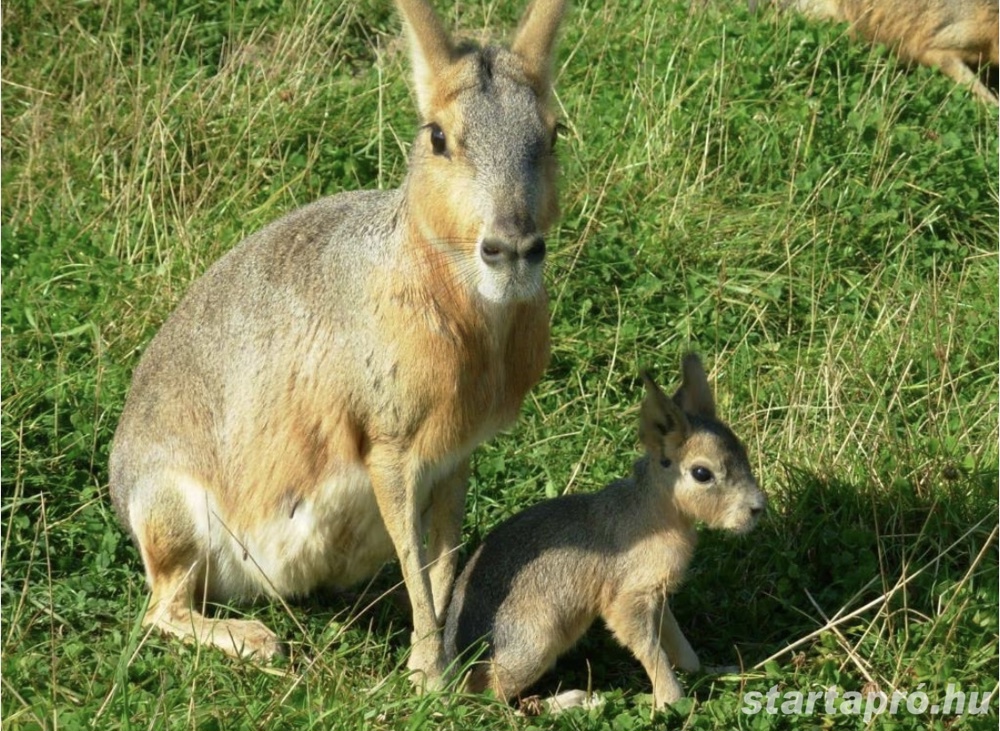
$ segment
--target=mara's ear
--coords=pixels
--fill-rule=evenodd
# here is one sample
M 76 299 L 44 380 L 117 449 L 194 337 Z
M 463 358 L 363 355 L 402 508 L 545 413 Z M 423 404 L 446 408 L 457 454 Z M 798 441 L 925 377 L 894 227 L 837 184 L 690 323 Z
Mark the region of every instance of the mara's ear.
M 429 118 L 433 105 L 436 80 L 440 78 L 447 66 L 452 63 L 454 55 L 454 44 L 427 0 L 396 0 L 396 4 L 402 17 L 409 47 L 418 108 L 421 118 L 425 121 Z
M 683 411 L 671 399 L 666 396 L 648 373 L 644 371 L 642 377 L 646 392 L 641 408 L 640 425 L 640 439 L 649 454 L 660 461 L 673 459 L 677 451 L 690 435 L 690 425 Z
M 511 51 L 521 58 L 523 65 L 523 69 L 539 99 L 547 99 L 551 88 L 552 63 L 557 32 L 566 7 L 566 0 L 532 0 L 522 17 L 511 46 Z
M 684 412 L 707 419 L 715 419 L 716 415 L 714 397 L 703 366 L 699 356 L 693 353 L 689 353 L 684 356 L 682 363 L 682 384 L 680 388 L 675 394 L 673 400 Z

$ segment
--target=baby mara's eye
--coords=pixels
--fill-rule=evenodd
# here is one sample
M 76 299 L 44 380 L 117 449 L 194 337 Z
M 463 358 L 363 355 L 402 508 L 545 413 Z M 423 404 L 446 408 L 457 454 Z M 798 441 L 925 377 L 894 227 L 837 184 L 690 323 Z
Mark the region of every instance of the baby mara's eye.
M 711 470 L 701 465 L 691 468 L 690 472 L 693 478 L 698 482 L 702 484 L 707 484 L 713 482 L 715 477 Z

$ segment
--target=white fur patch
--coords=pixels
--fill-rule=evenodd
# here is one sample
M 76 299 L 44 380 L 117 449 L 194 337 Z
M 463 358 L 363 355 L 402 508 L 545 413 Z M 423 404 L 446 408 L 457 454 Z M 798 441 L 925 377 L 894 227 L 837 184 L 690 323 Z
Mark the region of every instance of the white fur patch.
M 505 304 L 528 300 L 538 295 L 543 285 L 542 267 L 537 265 L 529 265 L 523 262 L 495 267 L 489 266 L 479 255 L 477 265 L 479 276 L 477 291 L 486 301 L 496 304 Z M 477 252 L 482 245 L 481 240 L 477 245 Z
M 254 505 L 240 505 L 241 516 L 222 516 L 216 498 L 199 482 L 183 472 L 159 479 L 153 489 L 136 489 L 129 510 L 132 524 L 141 535 L 144 518 L 164 499 L 164 491 L 173 491 L 180 501 L 171 507 L 187 514 L 176 519 L 191 524 L 199 553 L 206 564 L 210 584 L 205 587 L 209 600 L 251 600 L 262 594 L 284 596 L 302 595 L 320 586 L 346 587 L 373 576 L 383 564 L 395 558 L 395 550 L 381 516 L 367 472 L 359 465 L 353 465 L 328 478 L 278 514 L 256 515 Z M 422 516 L 429 508 L 432 484 L 449 474 L 471 450 L 473 444 L 435 465 L 412 463 L 408 466 L 417 476 L 416 509 Z
M 289 512 L 265 517 L 245 538 L 246 558 L 242 562 L 248 570 L 255 571 L 267 593 L 285 596 L 303 594 L 320 585 L 348 586 L 374 574 L 381 565 L 393 557 L 393 547 L 380 515 L 367 473 L 360 466 L 349 468 L 323 482 Z

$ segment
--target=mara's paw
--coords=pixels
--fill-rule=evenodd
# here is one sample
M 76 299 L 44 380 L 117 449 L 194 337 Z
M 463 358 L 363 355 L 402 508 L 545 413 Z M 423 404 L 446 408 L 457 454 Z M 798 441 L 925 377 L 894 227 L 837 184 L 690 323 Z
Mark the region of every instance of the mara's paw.
M 671 683 L 666 683 L 664 687 L 658 691 L 654 692 L 654 705 L 656 709 L 663 709 L 684 697 L 684 693 L 683 689 L 679 683 L 675 681 Z
M 583 690 L 568 690 L 560 693 L 547 699 L 545 705 L 549 713 L 555 715 L 572 708 L 582 708 L 587 710 L 599 707 L 604 703 L 604 699 L 600 695 L 587 692 Z
M 409 679 L 415 690 L 419 693 L 442 690 L 445 684 L 441 673 L 418 668 L 408 667 L 410 672 Z
M 706 674 L 715 675 L 739 675 L 743 672 L 740 667 L 735 665 L 706 665 L 701 668 L 701 671 Z
M 217 620 L 211 621 L 210 636 L 202 642 L 214 645 L 231 656 L 260 661 L 267 661 L 287 655 L 287 648 L 277 635 L 261 622 L 254 620 Z
M 414 642 L 407 665 L 410 675 L 411 682 L 419 692 L 438 690 L 442 689 L 444 685 L 444 668 L 443 653 L 440 641 L 436 638 L 431 639 L 425 638 Z
M 556 715 L 570 709 L 581 708 L 587 710 L 599 707 L 605 702 L 601 696 L 582 690 L 569 690 L 544 699 L 537 695 L 528 696 L 520 699 L 518 703 L 517 715 L 528 717 L 538 716 L 546 713 Z
M 695 673 L 703 669 L 696 653 L 688 646 L 679 649 L 675 658 L 672 658 L 674 667 L 685 672 Z
M 163 634 L 176 637 L 187 643 L 217 648 L 230 656 L 267 661 L 287 654 L 287 649 L 274 633 L 258 620 L 222 619 L 212 619 L 177 604 L 151 608 L 144 617 L 143 624 L 154 628 Z

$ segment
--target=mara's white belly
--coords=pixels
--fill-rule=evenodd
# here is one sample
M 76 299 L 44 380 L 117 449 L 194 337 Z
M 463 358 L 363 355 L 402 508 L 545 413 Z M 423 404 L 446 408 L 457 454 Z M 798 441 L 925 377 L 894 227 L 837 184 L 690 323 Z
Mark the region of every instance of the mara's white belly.
M 238 537 L 225 530 L 215 531 L 211 555 L 215 565 L 209 568 L 210 596 L 225 599 L 250 599 L 263 593 L 287 597 L 301 595 L 321 586 L 346 587 L 372 577 L 383 564 L 395 558 L 396 552 L 379 511 L 367 472 L 359 465 L 340 472 L 325 481 L 287 513 L 264 517 L 255 528 Z M 431 487 L 439 478 L 453 469 L 460 459 L 454 458 L 444 464 L 414 469 L 419 476 L 416 494 L 418 514 L 425 515 L 430 503 Z
M 317 487 L 310 497 L 305 497 L 288 513 L 266 516 L 251 530 L 240 536 L 218 536 L 218 550 L 212 552 L 217 565 L 209 570 L 212 594 L 220 597 L 248 599 L 260 594 L 287 596 L 302 595 L 320 586 L 348 586 L 373 575 L 381 565 L 394 557 L 394 549 L 381 517 L 367 473 L 359 467 L 338 474 Z

